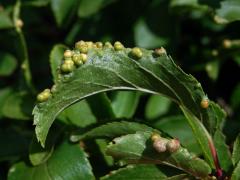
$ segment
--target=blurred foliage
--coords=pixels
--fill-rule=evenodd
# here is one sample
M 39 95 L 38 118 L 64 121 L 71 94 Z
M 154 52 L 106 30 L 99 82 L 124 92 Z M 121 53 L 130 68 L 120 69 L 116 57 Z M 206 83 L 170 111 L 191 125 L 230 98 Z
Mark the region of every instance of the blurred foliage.
M 168 136 L 178 138 L 191 153 L 201 156 L 201 152 L 190 128 L 177 105 L 164 98 L 153 95 L 131 92 L 110 92 L 106 96 L 100 95 L 89 98 L 74 105 L 62 112 L 55 122 L 53 129 L 56 136 L 49 135 L 50 141 L 46 152 L 37 144 L 34 130 L 32 112 L 37 92 L 52 85 L 56 76 L 55 71 L 60 63 L 63 51 L 79 40 L 106 41 L 120 41 L 127 46 L 137 46 L 151 49 L 163 46 L 181 68 L 196 77 L 201 84 L 210 99 L 216 100 L 227 113 L 222 132 L 215 133 L 216 146 L 223 150 L 233 149 L 233 159 L 235 171 L 227 161 L 222 165 L 225 171 L 224 175 L 230 176 L 230 172 L 234 172 L 232 179 L 239 179 L 239 173 L 240 165 L 239 161 L 240 103 L 240 36 L 238 30 L 240 26 L 240 0 L 208 0 L 134 0 L 130 1 L 108 0 L 0 0 L 0 148 L 0 179 L 56 179 L 60 177 L 67 179 L 98 179 L 104 175 L 103 179 L 112 178 L 105 175 L 119 168 L 118 164 L 112 163 L 113 159 L 105 154 L 104 150 L 109 139 L 103 139 L 80 141 L 80 145 L 68 143 L 69 135 L 76 132 L 81 134 L 92 128 L 104 123 L 109 119 L 115 118 L 122 118 L 133 119 L 137 122 L 144 123 L 158 130 L 164 131 Z M 127 176 L 134 177 L 134 173 L 138 173 L 144 170 L 159 177 L 179 176 L 179 180 L 187 175 L 170 167 L 141 165 L 132 167 L 127 166 L 113 173 L 116 178 L 122 177 L 122 172 Z M 112 106 L 112 111 L 105 111 L 103 106 Z M 227 154 L 218 154 L 229 160 Z M 228 147 L 223 146 L 225 137 Z M 93 101 L 97 101 L 94 106 Z M 48 165 L 49 170 L 45 170 Z

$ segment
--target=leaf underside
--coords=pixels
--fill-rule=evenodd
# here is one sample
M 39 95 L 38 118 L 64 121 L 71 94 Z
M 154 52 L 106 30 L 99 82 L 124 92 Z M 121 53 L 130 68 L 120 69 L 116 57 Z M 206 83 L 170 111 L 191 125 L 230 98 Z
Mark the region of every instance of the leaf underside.
M 115 158 L 125 161 L 129 163 L 145 163 L 164 164 L 176 167 L 187 172 L 192 175 L 203 178 L 209 176 L 207 175 L 212 171 L 208 164 L 204 161 L 191 154 L 184 148 L 180 147 L 177 151 L 173 153 L 169 153 L 168 151 L 162 153 L 158 153 L 153 147 L 151 139 L 152 132 L 138 132 L 136 133 L 127 135 L 114 139 L 114 143 L 110 144 L 107 148 L 107 153 Z
M 130 54 L 131 49 L 127 48 L 120 51 L 116 51 L 110 48 L 104 48 L 102 49 L 90 49 L 87 55 L 88 59 L 86 63 L 72 71 L 71 73 L 60 76 L 56 83 L 56 92 L 45 102 L 36 104 L 34 111 L 33 109 L 35 130 L 38 139 L 44 147 L 44 145 L 49 129 L 59 113 L 72 104 L 77 102 L 89 96 L 102 92 L 117 90 L 132 90 L 161 95 L 166 96 L 188 111 L 190 115 L 194 117 L 190 120 L 202 122 L 207 126 L 208 131 L 212 134 L 220 127 L 225 114 L 216 103 L 211 102 L 209 108 L 205 109 L 200 107 L 200 102 L 205 95 L 199 82 L 194 77 L 183 72 L 173 61 L 170 56 L 164 54 L 160 56 L 156 56 L 153 51 L 149 50 L 141 49 L 143 53 L 143 57 L 137 60 L 133 58 Z M 194 122 L 192 128 L 197 139 L 200 134 L 205 134 L 203 139 L 198 140 L 207 142 L 210 141 L 206 131 L 203 126 L 199 127 Z M 204 155 L 207 161 L 213 166 L 213 163 L 210 150 L 201 143 L 200 144 L 201 148 L 204 149 Z M 199 129 L 196 133 L 193 129 Z

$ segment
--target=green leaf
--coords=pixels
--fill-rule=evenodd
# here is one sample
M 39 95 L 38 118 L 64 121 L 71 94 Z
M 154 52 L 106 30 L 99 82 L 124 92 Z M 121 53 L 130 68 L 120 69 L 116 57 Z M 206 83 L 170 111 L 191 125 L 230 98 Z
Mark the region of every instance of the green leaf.
M 168 177 L 164 174 L 166 173 L 161 172 L 161 169 L 154 165 L 128 165 L 127 167 L 121 168 L 117 170 L 111 172 L 107 175 L 101 178 L 101 180 L 118 180 L 129 179 L 134 180 L 141 179 L 154 180 L 165 179 Z
M 0 13 L 0 29 L 4 29 L 13 28 L 14 26 L 12 21 L 9 15 L 3 10 L 1 10 Z
M 74 142 L 78 141 L 82 139 L 89 138 L 103 138 L 101 137 L 108 138 L 112 138 L 117 137 L 123 135 L 134 133 L 138 131 L 152 131 L 154 130 L 150 127 L 143 124 L 132 122 L 123 121 L 119 122 L 113 122 L 102 125 L 91 130 L 84 134 L 77 135 L 77 134 L 71 136 L 71 140 Z
M 194 137 L 193 139 L 194 135 L 190 127 L 186 118 L 182 115 L 179 115 L 175 116 L 168 116 L 164 118 L 159 119 L 159 120 L 154 122 L 153 127 L 162 131 L 166 133 L 175 138 L 178 138 L 183 146 L 187 148 L 190 152 L 194 152 L 196 154 L 201 154 L 202 152 L 200 147 L 195 138 Z
M 63 116 L 65 120 L 64 121 L 65 123 L 74 125 L 82 128 L 87 126 L 96 122 L 96 118 L 93 114 L 91 110 L 89 105 L 86 100 L 84 100 L 72 105 L 68 108 L 63 111 L 60 115 L 62 118 Z
M 37 140 L 38 139 L 34 136 L 31 143 L 29 153 L 29 158 L 31 162 L 31 164 L 35 166 L 43 163 L 47 161 L 51 156 L 53 152 L 54 148 L 53 144 L 51 142 L 50 146 L 48 142 L 47 141 L 46 146 L 47 147 L 43 148 L 42 147 Z
M 66 36 L 64 42 L 67 44 L 73 44 L 77 36 L 80 32 L 84 26 L 84 21 L 78 21 L 74 22 L 74 23 Z
M 134 114 L 136 110 L 139 101 L 140 95 L 140 94 L 136 92 L 124 91 L 119 91 L 121 92 L 117 92 L 115 97 L 114 98 L 112 102 L 112 106 L 114 113 L 115 114 L 117 118 L 131 118 Z
M 150 138 L 152 134 L 151 132 L 139 132 L 135 134 L 126 135 L 119 138 L 114 139 L 114 143 L 110 144 L 107 148 L 106 153 L 116 158 L 127 162 L 134 163 L 145 163 L 164 164 L 176 167 L 194 176 L 203 178 L 208 176 L 208 174 L 212 171 L 208 164 L 204 161 L 191 154 L 184 148 L 180 147 L 176 152 L 172 153 L 167 152 L 159 153 L 153 148 L 153 144 Z
M 76 4 L 77 6 L 77 1 L 73 0 L 51 0 L 51 7 L 56 21 L 59 27 L 60 26 L 65 25 L 69 23 L 69 19 L 72 17 L 73 13 L 75 10 Z
M 32 165 L 35 166 L 44 163 L 50 158 L 52 154 L 56 143 L 63 129 L 64 131 L 65 127 L 65 126 L 60 127 L 58 126 L 52 128 L 52 130 L 48 135 L 45 148 L 43 148 L 37 140 L 36 136 L 33 136 L 30 146 L 29 153 L 29 159 Z
M 155 34 L 149 28 L 146 22 L 142 19 L 141 19 L 139 20 L 138 20 L 134 28 L 134 37 L 136 45 L 141 47 L 148 48 L 154 48 L 164 46 L 169 42 L 169 39 L 165 37 L 160 37 Z
M 8 76 L 12 74 L 16 68 L 17 66 L 17 61 L 15 57 L 10 54 L 6 53 L 0 52 L 0 76 Z
M 210 104 L 209 108 L 205 109 L 200 106 L 202 98 L 205 96 L 200 84 L 193 76 L 186 74 L 176 65 L 174 63 L 170 57 L 164 54 L 160 56 L 153 55 L 153 51 L 142 49 L 143 53 L 143 57 L 138 60 L 133 59 L 129 54 L 131 49 L 127 48 L 121 51 L 117 51 L 107 48 L 102 49 L 90 49 L 88 53 L 88 61 L 80 67 L 73 70 L 70 74 L 62 75 L 57 84 L 56 92 L 45 102 L 37 104 L 33 110 L 34 118 L 34 123 L 36 126 L 36 132 L 38 140 L 39 140 L 43 146 L 49 129 L 54 120 L 59 113 L 70 105 L 87 97 L 101 92 L 117 90 L 134 90 L 167 96 L 189 112 L 187 116 L 192 125 L 191 127 L 196 131 L 194 134 L 198 140 L 207 161 L 213 166 L 213 162 L 210 150 L 207 148 L 211 139 L 207 131 L 201 123 L 202 121 L 206 126 L 212 135 L 221 124 L 225 116 L 224 112 L 219 106 L 212 102 Z
M 50 0 L 22 0 L 22 5 L 25 6 L 23 5 L 28 6 L 40 7 L 47 6 L 49 4 Z
M 152 95 L 149 99 L 146 106 L 145 111 L 145 117 L 148 119 L 154 119 L 166 113 L 168 110 L 170 106 L 171 101 L 167 98 L 162 96 Z
M 199 3 L 198 4 L 198 0 L 171 0 L 170 7 L 173 8 L 179 8 L 178 11 L 178 12 L 182 12 L 184 10 L 194 11 L 195 10 L 199 10 L 203 12 L 207 12 L 208 8 L 209 9 L 207 5 L 203 5 Z
M 79 5 L 78 12 L 78 16 L 81 17 L 88 17 L 93 15 L 99 11 L 101 9 L 112 2 L 114 1 L 112 0 L 96 0 L 92 1 L 86 0 L 81 0 Z
M 233 148 L 232 156 L 232 160 L 234 167 L 240 160 L 240 135 L 238 135 L 234 143 Z
M 99 148 L 99 150 L 101 153 L 106 163 L 109 167 L 114 166 L 114 161 L 112 157 L 112 156 L 107 155 L 105 150 L 108 144 L 108 140 L 104 139 L 96 139 L 95 141 Z
M 87 101 L 89 105 L 90 106 L 93 113 L 98 120 L 107 120 L 111 119 L 115 117 L 115 115 L 112 108 L 110 100 L 105 93 L 102 93 L 98 94 L 91 96 L 87 98 Z
M 231 179 L 232 180 L 239 180 L 240 178 L 240 162 L 238 162 L 238 163 L 232 174 Z
M 216 14 L 218 18 L 221 18 L 221 23 L 229 23 L 235 21 L 240 20 L 240 1 L 238 0 L 226 0 L 221 2 L 221 6 L 218 10 L 217 8 Z
M 232 163 L 231 156 L 229 149 L 229 148 L 225 142 L 225 138 L 226 139 L 223 133 L 219 130 L 217 130 L 214 136 L 214 142 L 216 149 L 217 153 L 221 168 L 227 172 L 229 172 L 231 169 L 233 165 Z
M 51 71 L 53 78 L 54 82 L 56 82 L 58 78 L 58 68 L 61 64 L 62 63 L 63 55 L 64 51 L 68 48 L 66 46 L 61 44 L 56 44 L 58 45 L 55 45 L 51 51 L 50 56 L 50 61 Z
M 4 105 L 4 104 L 6 101 L 6 100 L 13 91 L 12 88 L 8 87 L 7 87 L 3 89 L 0 89 L 0 118 L 2 118 L 3 114 L 2 109 Z
M 2 112 L 4 116 L 12 119 L 21 120 L 30 120 L 31 118 L 31 112 L 35 102 L 34 98 L 26 91 L 21 91 L 19 92 L 15 92 L 13 93 L 6 99 L 2 109 Z
M 213 161 L 211 152 L 209 146 L 210 143 L 213 144 L 212 138 L 210 136 L 206 131 L 206 129 L 204 128 L 202 123 L 198 120 L 197 120 L 196 116 L 195 116 L 189 111 L 186 108 L 182 107 L 181 108 L 185 116 L 188 121 L 189 124 L 192 129 L 196 139 L 202 150 L 204 156 L 208 163 L 213 167 Z
M 8 180 L 16 180 L 20 179 L 29 180 L 38 180 L 61 179 L 75 180 L 84 179 L 88 179 L 90 180 L 95 179 L 91 169 L 91 166 L 89 162 L 85 153 L 80 148 L 78 144 L 75 145 L 65 142 L 59 146 L 54 152 L 50 158 L 44 163 L 38 166 L 32 167 L 28 165 L 23 162 L 19 162 L 11 167 L 8 174 Z

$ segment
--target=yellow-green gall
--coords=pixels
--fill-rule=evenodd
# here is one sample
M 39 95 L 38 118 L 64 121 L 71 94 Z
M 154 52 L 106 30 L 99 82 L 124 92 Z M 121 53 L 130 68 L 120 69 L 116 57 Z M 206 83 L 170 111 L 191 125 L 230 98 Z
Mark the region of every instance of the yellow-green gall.
M 140 48 L 136 47 L 131 50 L 131 54 L 135 57 L 139 59 L 140 58 L 143 56 L 142 50 Z
M 50 93 L 50 89 L 47 88 L 46 90 L 45 88 L 43 92 L 46 93 Z
M 86 45 L 81 46 L 79 48 L 79 50 L 81 53 L 85 53 L 85 55 L 88 51 L 88 46 Z
M 86 41 L 85 44 L 86 44 L 88 48 L 92 48 L 93 46 L 93 42 L 91 41 Z
M 161 56 L 166 54 L 166 50 L 162 47 L 160 48 L 155 49 L 155 54 Z
M 101 42 L 97 42 L 95 43 L 97 48 L 102 48 L 103 47 L 103 43 Z
M 46 97 L 41 93 L 37 95 L 37 101 L 42 102 L 46 101 L 47 99 L 48 98 L 44 98 Z
M 66 50 L 64 53 L 64 58 L 67 58 L 65 59 L 70 58 L 71 58 L 73 53 L 72 52 L 71 50 Z
M 109 48 L 113 48 L 112 44 L 109 42 L 105 42 L 104 47 Z
M 224 39 L 223 42 L 223 47 L 226 48 L 226 49 L 231 48 L 232 44 L 231 40 L 227 39 Z
M 209 106 L 209 100 L 207 96 L 204 96 L 202 99 L 200 104 L 202 108 L 207 109 Z
M 74 67 L 74 62 L 71 60 L 65 60 L 63 64 L 61 66 L 61 71 L 67 73 L 73 71 Z
M 70 65 L 66 64 L 62 64 L 61 67 L 61 71 L 66 73 L 67 72 L 71 72 L 73 69 Z
M 166 145 L 167 150 L 172 153 L 176 152 L 180 147 L 180 143 L 178 139 L 172 139 L 168 141 Z
M 82 53 L 81 52 L 80 57 L 81 60 L 84 64 L 87 60 L 87 55 Z
M 73 61 L 75 65 L 79 66 L 80 65 L 84 63 L 82 62 L 80 54 L 74 54 L 72 58 Z
M 81 41 L 76 42 L 75 44 L 75 48 L 78 49 L 82 46 L 86 45 L 86 43 L 85 42 L 81 40 Z
M 43 102 L 47 100 L 48 100 L 48 99 L 51 95 L 50 89 L 45 89 L 45 90 L 37 95 L 37 99 L 39 102 Z
M 74 63 L 72 59 L 66 59 L 64 62 L 64 64 L 74 65 Z
M 121 42 L 117 41 L 114 43 L 114 49 L 117 51 L 123 50 L 124 48 L 123 44 Z
M 157 133 L 153 133 L 151 137 L 151 140 L 154 141 L 155 141 L 161 138 L 161 136 Z

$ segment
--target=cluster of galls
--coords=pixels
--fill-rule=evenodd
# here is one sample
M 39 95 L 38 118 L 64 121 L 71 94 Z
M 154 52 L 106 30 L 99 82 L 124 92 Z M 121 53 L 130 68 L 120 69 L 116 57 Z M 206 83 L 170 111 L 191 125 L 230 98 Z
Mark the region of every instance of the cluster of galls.
M 153 141 L 153 146 L 154 148 L 157 152 L 162 153 L 167 151 L 171 153 L 173 153 L 177 151 L 180 147 L 180 143 L 178 139 L 173 139 L 169 140 L 161 137 L 159 134 L 155 133 L 151 136 L 151 140 Z
M 61 72 L 65 73 L 69 73 L 69 72 L 73 71 L 74 68 L 79 66 L 83 64 L 87 61 L 87 53 L 90 47 L 91 49 L 93 45 L 95 43 L 89 42 L 80 41 L 75 44 L 75 50 L 66 50 L 64 53 L 64 60 L 61 66 Z
M 53 85 L 51 89 L 46 89 L 42 91 L 42 92 L 37 95 L 37 99 L 39 102 L 43 102 L 48 100 L 52 95 L 52 92 L 53 94 L 56 90 L 56 85 Z
M 121 42 L 117 41 L 112 45 L 110 42 L 105 42 L 104 44 L 101 42 L 97 42 L 85 41 L 87 42 L 80 40 L 82 41 L 78 41 L 75 45 L 75 49 L 73 50 L 66 50 L 64 53 L 64 59 L 62 65 L 61 63 L 60 71 L 65 74 L 72 72 L 76 67 L 78 67 L 87 62 L 88 56 L 87 54 L 90 49 L 97 49 L 108 48 L 113 49 L 116 51 L 121 51 L 125 49 L 124 45 Z M 40 102 L 43 102 L 47 100 L 52 94 L 55 88 L 55 86 L 53 86 L 54 88 L 50 89 L 52 90 L 46 89 L 37 96 L 37 100 Z M 138 59 L 142 58 L 143 54 L 142 50 L 137 47 L 133 47 L 130 52 L 130 56 L 137 60 Z M 155 50 L 154 54 L 158 56 L 160 56 L 167 53 L 165 49 L 161 47 L 161 48 Z
M 109 48 L 113 48 L 117 51 L 120 51 L 124 49 L 124 45 L 120 42 L 118 41 L 116 41 L 113 46 L 110 42 L 106 42 L 104 45 L 102 42 L 98 42 L 94 43 L 90 41 L 86 41 L 86 42 L 81 40 L 75 44 L 75 50 L 71 51 L 72 50 L 66 50 L 64 53 L 64 60 L 62 65 L 61 66 L 61 72 L 66 73 L 72 72 L 74 68 L 79 66 L 83 64 L 87 61 L 87 54 L 90 49 L 96 49 Z M 134 48 L 132 54 L 137 57 L 140 58 L 142 55 L 140 48 Z

